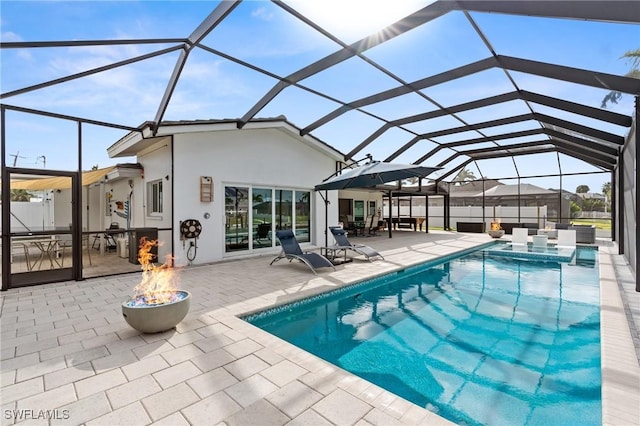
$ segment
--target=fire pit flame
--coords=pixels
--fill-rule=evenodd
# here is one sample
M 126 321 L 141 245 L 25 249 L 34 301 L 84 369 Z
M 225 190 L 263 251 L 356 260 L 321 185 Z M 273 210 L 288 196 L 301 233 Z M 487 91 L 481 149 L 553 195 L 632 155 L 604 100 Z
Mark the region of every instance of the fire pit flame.
M 153 262 L 154 256 L 151 252 L 152 248 L 159 246 L 158 241 L 142 238 L 140 242 L 140 249 L 138 253 L 138 258 L 143 270 L 141 282 L 134 289 L 134 296 L 122 304 L 123 316 L 128 324 L 134 328 L 144 333 L 156 333 L 171 329 L 184 319 L 188 312 L 190 305 L 190 292 L 179 290 L 178 280 L 173 267 L 173 258 L 169 255 L 162 266 L 156 266 Z
M 131 300 L 135 301 L 135 305 L 154 305 L 170 303 L 177 301 L 178 297 L 179 285 L 176 274 L 174 274 L 173 259 L 171 256 L 167 256 L 165 263 L 157 267 L 153 262 L 154 255 L 151 252 L 152 248 L 159 246 L 158 240 L 149 240 L 143 237 L 141 240 L 138 255 L 138 260 L 142 267 L 142 277 L 141 281 L 134 289 L 134 296 Z

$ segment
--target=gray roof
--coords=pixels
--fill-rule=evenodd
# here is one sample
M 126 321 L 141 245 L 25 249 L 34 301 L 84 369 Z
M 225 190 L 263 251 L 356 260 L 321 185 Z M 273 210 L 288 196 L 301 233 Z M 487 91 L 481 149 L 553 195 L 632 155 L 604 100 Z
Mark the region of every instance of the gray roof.
M 521 183 L 518 190 L 518 185 L 508 185 L 500 184 L 492 186 L 487 186 L 484 193 L 486 197 L 516 197 L 519 195 L 525 197 L 525 196 L 548 195 L 557 194 L 557 191 L 542 188 L 531 184 Z M 459 191 L 457 186 L 451 186 L 451 197 L 461 198 L 464 197 L 482 197 L 483 193 L 481 183 L 479 181 L 480 185 L 475 185 L 475 190 L 471 190 Z

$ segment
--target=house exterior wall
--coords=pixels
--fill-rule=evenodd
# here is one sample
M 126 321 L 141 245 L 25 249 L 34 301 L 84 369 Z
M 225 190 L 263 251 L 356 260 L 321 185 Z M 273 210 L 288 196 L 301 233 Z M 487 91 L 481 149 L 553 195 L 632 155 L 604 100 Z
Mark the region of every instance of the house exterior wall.
M 301 190 L 310 191 L 312 215 L 310 235 L 312 244 L 324 245 L 325 204 L 320 196 L 312 189 L 335 170 L 335 159 L 290 132 L 277 128 L 236 130 L 178 133 L 173 135 L 173 158 L 170 150 L 155 146 L 138 156 L 138 161 L 144 166 L 144 182 L 169 176 L 174 197 L 172 218 L 170 194 L 164 200 L 166 215 L 154 220 L 146 216 L 144 226 L 173 227 L 173 241 L 175 264 L 179 266 L 189 263 L 188 257 L 189 244 L 181 240 L 179 231 L 181 222 L 188 219 L 198 219 L 202 225 L 202 232 L 196 242 L 197 246 L 196 256 L 192 263 L 198 264 L 216 261 L 231 257 L 253 255 L 268 252 L 278 252 L 278 247 L 225 253 L 225 186 L 235 186 Z M 213 178 L 213 202 L 200 202 L 200 179 L 203 175 Z M 337 191 L 330 191 L 328 210 L 329 223 L 337 223 Z
M 355 201 L 364 201 L 364 214 L 365 220 L 372 215 L 376 215 L 383 216 L 381 211 L 383 204 L 383 193 L 381 192 L 362 191 L 354 190 L 339 190 L 339 198 L 352 200 L 352 209 L 354 208 L 353 203 Z M 375 202 L 376 206 L 376 212 L 369 212 L 369 202 Z M 349 220 L 354 220 L 353 215 L 349 215 Z
M 159 245 L 158 250 L 158 261 L 163 263 L 166 257 L 172 254 L 171 242 L 172 238 L 171 231 L 165 231 L 161 229 L 170 229 L 173 222 L 172 207 L 173 203 L 172 186 L 174 192 L 178 195 L 182 193 L 183 183 L 173 182 L 172 163 L 172 142 L 165 140 L 138 153 L 137 160 L 143 167 L 143 174 L 141 180 L 135 179 L 131 201 L 132 214 L 130 228 L 154 228 L 159 229 L 158 234 Z M 150 214 L 149 209 L 149 183 L 162 181 L 163 187 L 163 213 Z

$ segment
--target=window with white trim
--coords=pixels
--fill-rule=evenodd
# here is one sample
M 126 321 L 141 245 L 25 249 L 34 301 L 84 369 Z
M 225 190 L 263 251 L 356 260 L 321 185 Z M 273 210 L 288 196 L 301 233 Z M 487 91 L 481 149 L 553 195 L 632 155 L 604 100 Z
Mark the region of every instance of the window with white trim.
M 160 180 L 152 181 L 147 183 L 147 215 L 152 216 L 161 214 L 163 211 L 163 183 L 161 179 Z

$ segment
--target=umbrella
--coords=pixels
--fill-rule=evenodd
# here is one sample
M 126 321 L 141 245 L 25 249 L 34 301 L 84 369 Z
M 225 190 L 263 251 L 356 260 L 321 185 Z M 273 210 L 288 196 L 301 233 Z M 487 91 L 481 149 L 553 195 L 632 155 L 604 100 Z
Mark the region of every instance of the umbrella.
M 347 171 L 337 176 L 329 178 L 322 183 L 315 186 L 315 191 L 327 190 L 352 189 L 374 187 L 381 184 L 412 178 L 423 178 L 435 171 L 441 169 L 440 167 L 428 167 L 411 164 L 403 164 L 375 161 Z M 389 218 L 391 218 L 391 191 L 389 197 Z M 391 225 L 389 222 L 389 236 L 391 239 Z M 325 205 L 325 215 L 327 209 Z
M 435 167 L 428 167 L 410 164 L 400 164 L 376 161 L 347 171 L 337 176 L 328 179 L 322 183 L 315 186 L 315 190 L 330 190 L 374 187 L 377 185 L 410 178 L 422 178 L 441 168 Z

